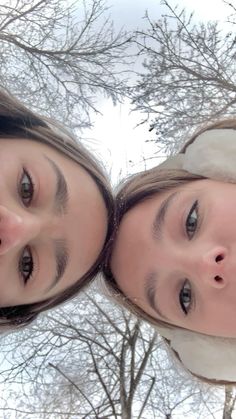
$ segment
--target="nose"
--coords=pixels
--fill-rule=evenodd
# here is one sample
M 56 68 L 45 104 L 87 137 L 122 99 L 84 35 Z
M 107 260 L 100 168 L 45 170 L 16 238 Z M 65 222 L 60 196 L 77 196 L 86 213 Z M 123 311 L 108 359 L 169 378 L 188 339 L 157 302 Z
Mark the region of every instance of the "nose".
M 21 216 L 3 206 L 0 206 L 0 255 L 3 255 L 15 247 L 19 245 L 25 245 L 39 234 L 40 228 L 40 224 L 37 218 L 31 214 L 27 214 L 27 216 Z
M 227 258 L 227 249 L 223 247 L 217 246 L 206 252 L 203 256 L 202 271 L 202 276 L 206 280 L 207 284 L 215 288 L 223 288 L 227 283 L 228 279 L 226 270 Z

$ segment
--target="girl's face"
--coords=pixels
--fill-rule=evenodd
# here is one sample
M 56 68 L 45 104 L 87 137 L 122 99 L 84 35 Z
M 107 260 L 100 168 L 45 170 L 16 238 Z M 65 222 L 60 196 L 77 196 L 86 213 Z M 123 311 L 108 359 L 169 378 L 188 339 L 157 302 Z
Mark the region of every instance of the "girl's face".
M 189 329 L 211 335 L 230 337 L 236 337 L 236 185 L 209 180 L 198 180 L 190 183 L 168 192 L 155 196 L 136 206 L 125 215 L 120 226 L 111 261 L 112 271 L 121 290 L 137 305 L 150 315 L 169 323 Z
M 98 256 L 104 243 L 107 229 L 107 215 L 105 205 L 97 186 L 88 173 L 76 163 L 51 147 L 34 141 L 1 139 L 0 144 L 0 307 L 34 303 L 56 295 L 74 283 L 88 271 Z

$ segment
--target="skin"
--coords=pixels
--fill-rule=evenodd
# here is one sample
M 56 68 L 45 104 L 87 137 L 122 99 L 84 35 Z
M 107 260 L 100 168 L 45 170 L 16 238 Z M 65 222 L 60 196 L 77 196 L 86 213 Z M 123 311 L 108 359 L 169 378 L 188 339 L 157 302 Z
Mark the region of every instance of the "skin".
M 76 163 L 51 147 L 34 141 L 1 139 L 0 144 L 0 285 L 0 307 L 11 306 L 41 301 L 58 294 L 69 286 L 73 284 L 88 271 L 97 258 L 103 246 L 107 230 L 107 213 L 103 199 L 95 183 L 87 172 Z M 59 198 L 55 200 L 59 171 L 62 177 L 59 183 L 63 186 Z
M 111 261 L 112 271 L 121 290 L 137 305 L 153 317 L 171 324 L 211 335 L 227 337 L 236 337 L 236 225 L 235 221 L 236 207 L 236 185 L 209 180 L 199 180 L 165 193 L 156 195 L 131 209 L 123 218 L 120 226 Z

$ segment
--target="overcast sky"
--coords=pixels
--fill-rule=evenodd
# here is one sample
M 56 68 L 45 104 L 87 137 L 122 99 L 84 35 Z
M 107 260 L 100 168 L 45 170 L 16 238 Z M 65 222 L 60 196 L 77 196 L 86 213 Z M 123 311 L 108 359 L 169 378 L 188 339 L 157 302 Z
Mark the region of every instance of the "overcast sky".
M 152 143 L 144 141 L 155 138 L 155 133 L 148 131 L 148 123 L 137 127 L 137 124 L 142 120 L 143 116 L 137 113 L 130 113 L 130 105 L 127 101 L 123 105 L 113 106 L 110 100 L 103 100 L 98 106 L 103 115 L 94 117 L 94 127 L 91 131 L 85 132 L 85 136 L 90 137 L 88 145 L 92 147 L 93 151 L 97 150 L 111 172 L 114 184 L 128 173 L 135 172 L 144 169 L 144 158 L 148 159 L 146 163 L 146 167 L 152 166 L 161 162 L 159 154 L 153 159 L 156 148 Z M 110 5 L 109 13 L 115 24 L 115 28 L 118 30 L 122 27 L 128 30 L 132 30 L 146 26 L 143 18 L 147 9 L 151 19 L 157 19 L 167 12 L 167 8 L 161 5 L 162 0 L 108 0 L 107 4 Z M 184 7 L 190 12 L 194 11 L 195 20 L 205 21 L 210 20 L 220 20 L 223 24 L 226 19 L 227 13 L 227 7 L 222 0 L 169 0 L 172 6 L 178 5 Z
M 162 5 L 163 1 L 159 0 L 108 0 L 107 4 L 110 5 L 111 14 L 118 28 L 122 26 L 132 29 L 143 25 L 142 19 L 147 9 L 151 18 L 157 18 L 166 13 L 167 9 Z M 222 20 L 225 15 L 226 18 L 226 7 L 223 0 L 170 0 L 169 2 L 173 7 L 178 4 L 179 7 L 184 7 L 191 12 L 194 11 L 196 19 L 205 20 Z M 235 0 L 232 1 L 233 4 Z

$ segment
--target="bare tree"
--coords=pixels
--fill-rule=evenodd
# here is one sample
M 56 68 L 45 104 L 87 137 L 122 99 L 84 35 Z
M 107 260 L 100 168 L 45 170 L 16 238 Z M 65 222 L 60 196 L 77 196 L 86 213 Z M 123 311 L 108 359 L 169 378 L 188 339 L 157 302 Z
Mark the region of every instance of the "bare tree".
M 234 388 L 229 386 L 230 387 L 226 387 L 225 392 L 225 398 L 223 414 L 222 419 L 233 419 L 233 413 L 235 405 L 236 399 L 236 395 L 235 390 Z
M 0 84 L 4 87 L 9 89 L 36 109 L 53 116 L 60 117 L 62 121 L 75 127 L 81 127 L 89 125 L 89 115 L 91 110 L 96 111 L 96 99 L 98 95 L 106 95 L 116 101 L 123 91 L 124 78 L 121 73 L 121 64 L 127 61 L 126 46 L 130 39 L 125 32 L 115 33 L 104 0 L 77 1 L 53 0 L 10 0 L 0 4 Z
M 0 385 L 5 385 L 0 406 L 3 412 L 15 412 L 17 418 L 36 418 L 111 419 L 152 419 L 174 418 L 183 413 L 186 417 L 194 411 L 196 419 L 211 417 L 217 409 L 223 408 L 224 395 L 222 391 L 211 389 L 205 385 L 201 386 L 175 364 L 167 352 L 155 330 L 135 319 L 128 313 L 122 309 L 115 308 L 113 303 L 107 301 L 101 296 L 94 296 L 91 290 L 91 293 L 44 317 L 29 329 L 15 336 L 3 339 L 1 343 L 1 353 L 4 358 Z
M 146 120 L 150 120 L 150 130 L 155 129 L 157 135 L 156 141 L 163 145 L 166 152 L 170 153 L 179 147 L 179 142 L 187 132 L 191 131 L 197 126 L 211 120 L 215 120 L 223 116 L 231 116 L 236 114 L 236 69 L 235 65 L 236 51 L 236 42 L 235 33 L 232 29 L 233 21 L 235 17 L 235 9 L 232 5 L 225 2 L 231 13 L 228 23 L 228 31 L 222 30 L 217 22 L 200 23 L 194 24 L 193 14 L 188 15 L 177 7 L 172 7 L 168 1 L 161 2 L 167 7 L 167 14 L 159 20 L 153 22 L 146 12 L 146 18 L 150 29 L 137 31 L 136 43 L 140 55 L 144 57 L 143 66 L 145 71 L 139 77 L 137 83 L 130 92 L 135 108 L 143 112 Z

